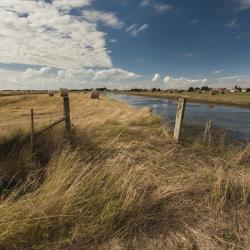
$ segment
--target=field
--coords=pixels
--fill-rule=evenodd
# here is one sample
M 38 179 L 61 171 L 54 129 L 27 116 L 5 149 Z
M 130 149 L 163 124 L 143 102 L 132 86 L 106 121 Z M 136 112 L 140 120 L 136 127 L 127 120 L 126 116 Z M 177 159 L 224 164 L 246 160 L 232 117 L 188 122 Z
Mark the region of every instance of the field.
M 128 92 L 128 94 L 131 94 L 145 96 L 160 97 L 164 98 L 177 99 L 181 97 L 186 97 L 188 101 L 199 102 L 213 103 L 218 104 L 237 105 L 246 107 L 250 107 L 250 92 L 244 93 L 230 93 L 211 95 L 208 93 L 201 93 L 201 94 L 194 92 L 171 93 L 159 92 L 152 92 L 149 91 L 145 92 Z
M 154 250 L 175 249 L 250 249 L 250 147 L 238 148 L 221 147 L 212 149 L 202 145 L 199 140 L 177 144 L 172 140 L 172 131 L 165 127 L 159 117 L 152 115 L 148 108 L 136 109 L 103 96 L 99 101 L 90 99 L 89 94 L 70 93 L 71 116 L 73 125 L 74 142 L 71 146 L 67 144 L 63 124 L 35 139 L 35 155 L 31 154 L 29 142 L 30 128 L 30 108 L 35 110 L 35 130 L 42 128 L 62 117 L 62 100 L 59 96 L 35 95 L 0 96 L 0 167 L 1 189 L 0 214 L 0 249 L 98 249 L 103 250 L 150 249 Z

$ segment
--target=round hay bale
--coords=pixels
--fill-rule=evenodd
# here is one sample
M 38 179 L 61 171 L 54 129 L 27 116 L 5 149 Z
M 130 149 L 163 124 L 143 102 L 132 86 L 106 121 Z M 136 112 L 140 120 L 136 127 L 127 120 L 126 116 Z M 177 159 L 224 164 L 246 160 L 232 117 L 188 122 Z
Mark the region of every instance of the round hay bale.
M 60 96 L 63 97 L 68 97 L 68 93 L 69 93 L 68 89 L 64 88 L 60 88 Z
M 99 91 L 95 90 L 92 90 L 91 95 L 91 99 L 99 99 L 100 93 L 99 95 Z
M 53 97 L 55 95 L 54 91 L 48 91 L 48 93 L 49 97 Z

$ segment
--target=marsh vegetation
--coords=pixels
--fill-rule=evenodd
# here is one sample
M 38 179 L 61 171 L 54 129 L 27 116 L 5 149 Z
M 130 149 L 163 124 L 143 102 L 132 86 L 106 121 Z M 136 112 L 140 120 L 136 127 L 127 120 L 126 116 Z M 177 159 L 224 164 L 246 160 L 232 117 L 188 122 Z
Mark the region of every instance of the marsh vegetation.
M 172 138 L 172 132 L 167 129 L 159 117 L 152 115 L 148 108 L 136 109 L 125 104 L 102 96 L 100 100 L 91 100 L 89 94 L 74 93 L 70 94 L 71 116 L 75 141 L 73 146 L 69 146 L 65 140 L 63 125 L 50 131 L 36 139 L 35 144 L 36 154 L 32 156 L 29 143 L 30 123 L 29 112 L 32 107 L 35 112 L 35 129 L 42 128 L 62 116 L 62 99 L 57 95 L 51 98 L 45 95 L 7 96 L 0 98 L 1 131 L 0 152 L 0 180 L 13 184 L 2 187 L 0 209 L 0 249 L 159 249 L 249 249 L 250 241 L 250 146 L 241 149 L 224 147 L 208 149 L 198 141 L 186 141 L 177 145 Z

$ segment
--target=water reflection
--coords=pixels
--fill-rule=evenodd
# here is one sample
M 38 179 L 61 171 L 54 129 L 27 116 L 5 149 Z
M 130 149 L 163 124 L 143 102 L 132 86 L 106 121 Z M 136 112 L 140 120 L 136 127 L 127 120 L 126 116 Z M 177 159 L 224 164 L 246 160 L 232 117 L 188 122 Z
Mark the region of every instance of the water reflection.
M 250 138 L 250 109 L 246 108 L 236 107 L 230 106 L 209 104 L 197 103 L 192 103 L 188 102 L 187 104 L 184 122 L 189 125 L 194 125 L 201 126 L 205 127 L 207 121 L 211 120 L 216 127 L 233 131 L 238 135 L 236 136 L 242 136 Z M 127 103 L 136 107 L 144 107 L 146 106 L 152 108 L 154 112 L 162 117 L 166 122 L 169 126 L 173 126 L 175 118 L 177 106 L 177 101 L 165 99 L 150 97 L 132 96 L 134 95 L 116 94 L 110 93 L 106 94 L 111 98 L 126 102 Z

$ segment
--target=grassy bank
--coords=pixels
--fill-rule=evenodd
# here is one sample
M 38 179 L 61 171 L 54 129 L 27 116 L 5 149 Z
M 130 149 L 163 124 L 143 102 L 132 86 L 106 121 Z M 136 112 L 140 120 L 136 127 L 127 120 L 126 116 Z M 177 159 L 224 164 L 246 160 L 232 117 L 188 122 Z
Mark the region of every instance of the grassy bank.
M 144 96 L 156 97 L 173 99 L 177 100 L 181 97 L 186 97 L 188 101 L 197 102 L 201 102 L 218 104 L 235 105 L 235 106 L 250 107 L 250 93 L 230 93 L 211 95 L 208 93 L 201 93 L 201 94 L 193 92 L 172 93 L 158 92 L 154 92 L 149 91 L 145 92 L 120 92 L 123 93 L 135 95 Z
M 2 190 L 0 209 L 0 249 L 7 249 L 172 249 L 249 249 L 250 241 L 250 152 L 249 147 L 239 150 L 233 149 L 216 156 L 198 144 L 175 144 L 169 131 L 164 126 L 159 118 L 152 115 L 147 108 L 137 110 L 124 104 L 102 97 L 100 101 L 89 100 L 89 94 L 70 94 L 72 121 L 74 125 L 75 145 L 69 147 L 64 138 L 63 127 L 52 130 L 35 141 L 36 157 L 32 159 L 28 142 L 26 140 L 29 133 L 29 108 L 35 108 L 35 129 L 40 128 L 62 116 L 62 100 L 58 96 L 50 98 L 44 95 L 8 97 L 0 98 L 0 114 L 4 121 L 0 138 L 0 177 L 15 178 L 16 186 L 9 191 Z

